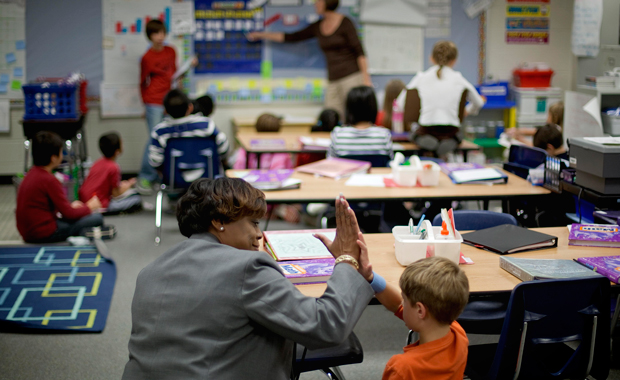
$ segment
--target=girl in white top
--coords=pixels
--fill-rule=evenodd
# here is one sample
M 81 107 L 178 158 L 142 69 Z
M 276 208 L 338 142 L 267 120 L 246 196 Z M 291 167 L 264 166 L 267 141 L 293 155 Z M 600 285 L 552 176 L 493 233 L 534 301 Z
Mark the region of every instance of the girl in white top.
M 440 41 L 435 44 L 432 53 L 431 62 L 435 65 L 425 71 L 417 74 L 405 88 L 410 89 L 416 89 L 420 99 L 420 115 L 418 121 L 420 128 L 415 132 L 414 139 L 421 148 L 436 152 L 440 156 L 455 148 L 460 141 L 459 130 L 460 125 L 459 110 L 463 94 L 466 90 L 466 98 L 469 102 L 465 109 L 465 115 L 476 115 L 484 104 L 484 99 L 479 95 L 474 86 L 465 79 L 461 73 L 452 69 L 456 62 L 458 51 L 455 44 L 450 41 Z M 396 108 L 404 109 L 406 97 L 406 91 L 402 91 L 396 101 Z

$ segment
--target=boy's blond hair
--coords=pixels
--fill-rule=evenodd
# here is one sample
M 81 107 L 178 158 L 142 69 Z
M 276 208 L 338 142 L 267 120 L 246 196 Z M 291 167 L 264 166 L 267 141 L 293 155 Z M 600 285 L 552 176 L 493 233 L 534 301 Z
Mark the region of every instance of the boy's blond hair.
M 554 124 L 559 125 L 561 128 L 563 125 L 564 101 L 560 101 L 553 104 L 549 107 L 550 122 Z
M 405 269 L 400 278 L 400 287 L 404 295 L 413 306 L 418 302 L 423 304 L 434 319 L 443 324 L 451 324 L 462 311 L 468 302 L 469 290 L 468 280 L 464 272 L 453 262 L 446 258 L 437 256 L 419 260 L 411 264 Z

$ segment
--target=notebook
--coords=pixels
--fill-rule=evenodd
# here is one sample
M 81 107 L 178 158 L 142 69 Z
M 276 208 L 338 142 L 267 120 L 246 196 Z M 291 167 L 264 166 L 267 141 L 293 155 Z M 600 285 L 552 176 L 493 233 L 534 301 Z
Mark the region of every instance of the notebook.
M 609 280 L 615 283 L 619 283 L 620 277 L 620 254 L 615 256 L 584 257 L 575 259 L 577 262 L 596 272 L 609 278 Z
M 616 225 L 577 224 L 572 224 L 570 229 L 569 240 L 569 245 L 580 246 L 616 247 L 616 248 L 620 247 L 620 227 Z
M 292 178 L 289 177 L 295 172 L 291 169 L 279 169 L 277 170 L 252 170 L 241 177 L 246 181 L 252 184 L 252 186 L 260 190 L 279 190 L 300 188 L 301 180 Z
M 443 163 L 439 163 L 442 172 L 449 175 L 456 171 L 462 170 L 481 169 L 485 166 L 475 163 L 464 162 L 462 163 Z
M 336 229 L 317 229 L 313 230 L 300 230 L 278 231 L 263 231 L 265 247 L 270 254 L 278 261 L 313 259 L 328 259 L 333 257 L 329 251 L 320 240 L 312 235 L 316 233 L 322 234 L 333 241 L 336 233 Z
M 599 275 L 586 267 L 571 260 L 551 259 L 536 259 L 518 258 L 502 256 L 500 259 L 500 267 L 516 277 L 523 281 L 528 281 L 542 279 L 576 278 L 583 277 L 598 277 Z
M 329 259 L 299 260 L 289 261 L 282 261 L 278 263 L 284 274 L 293 284 L 304 284 L 311 283 L 326 282 L 332 274 L 335 263 L 335 259 Z
M 470 184 L 493 183 L 507 183 L 508 177 L 507 175 L 494 168 L 481 168 L 477 169 L 470 169 L 453 171 L 449 176 L 455 184 Z
M 476 247 L 500 254 L 508 254 L 525 251 L 556 247 L 558 241 L 557 237 L 534 231 L 524 228 L 508 224 L 497 226 L 468 233 L 462 234 L 463 241 L 467 244 Z
M 363 161 L 340 158 L 334 158 L 332 157 L 297 167 L 298 172 L 318 175 L 337 179 L 343 177 L 349 176 L 356 173 L 367 173 L 371 166 L 370 162 Z

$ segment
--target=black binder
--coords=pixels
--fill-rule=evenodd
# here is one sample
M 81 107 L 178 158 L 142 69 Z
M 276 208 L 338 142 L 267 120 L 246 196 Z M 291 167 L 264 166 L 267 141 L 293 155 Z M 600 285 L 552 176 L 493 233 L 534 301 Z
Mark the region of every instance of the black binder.
M 468 233 L 462 235 L 465 244 L 500 254 L 508 254 L 532 250 L 557 247 L 557 237 L 508 224 L 497 226 Z

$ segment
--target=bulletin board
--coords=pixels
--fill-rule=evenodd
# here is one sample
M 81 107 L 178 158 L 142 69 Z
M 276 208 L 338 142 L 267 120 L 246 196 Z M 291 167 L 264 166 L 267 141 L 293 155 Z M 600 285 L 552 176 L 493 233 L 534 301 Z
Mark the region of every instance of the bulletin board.
M 26 56 L 25 25 L 25 2 L 15 1 L 13 2 L 0 2 L 0 99 L 22 99 L 23 97 L 21 86 L 24 81 L 26 68 L 25 62 Z

